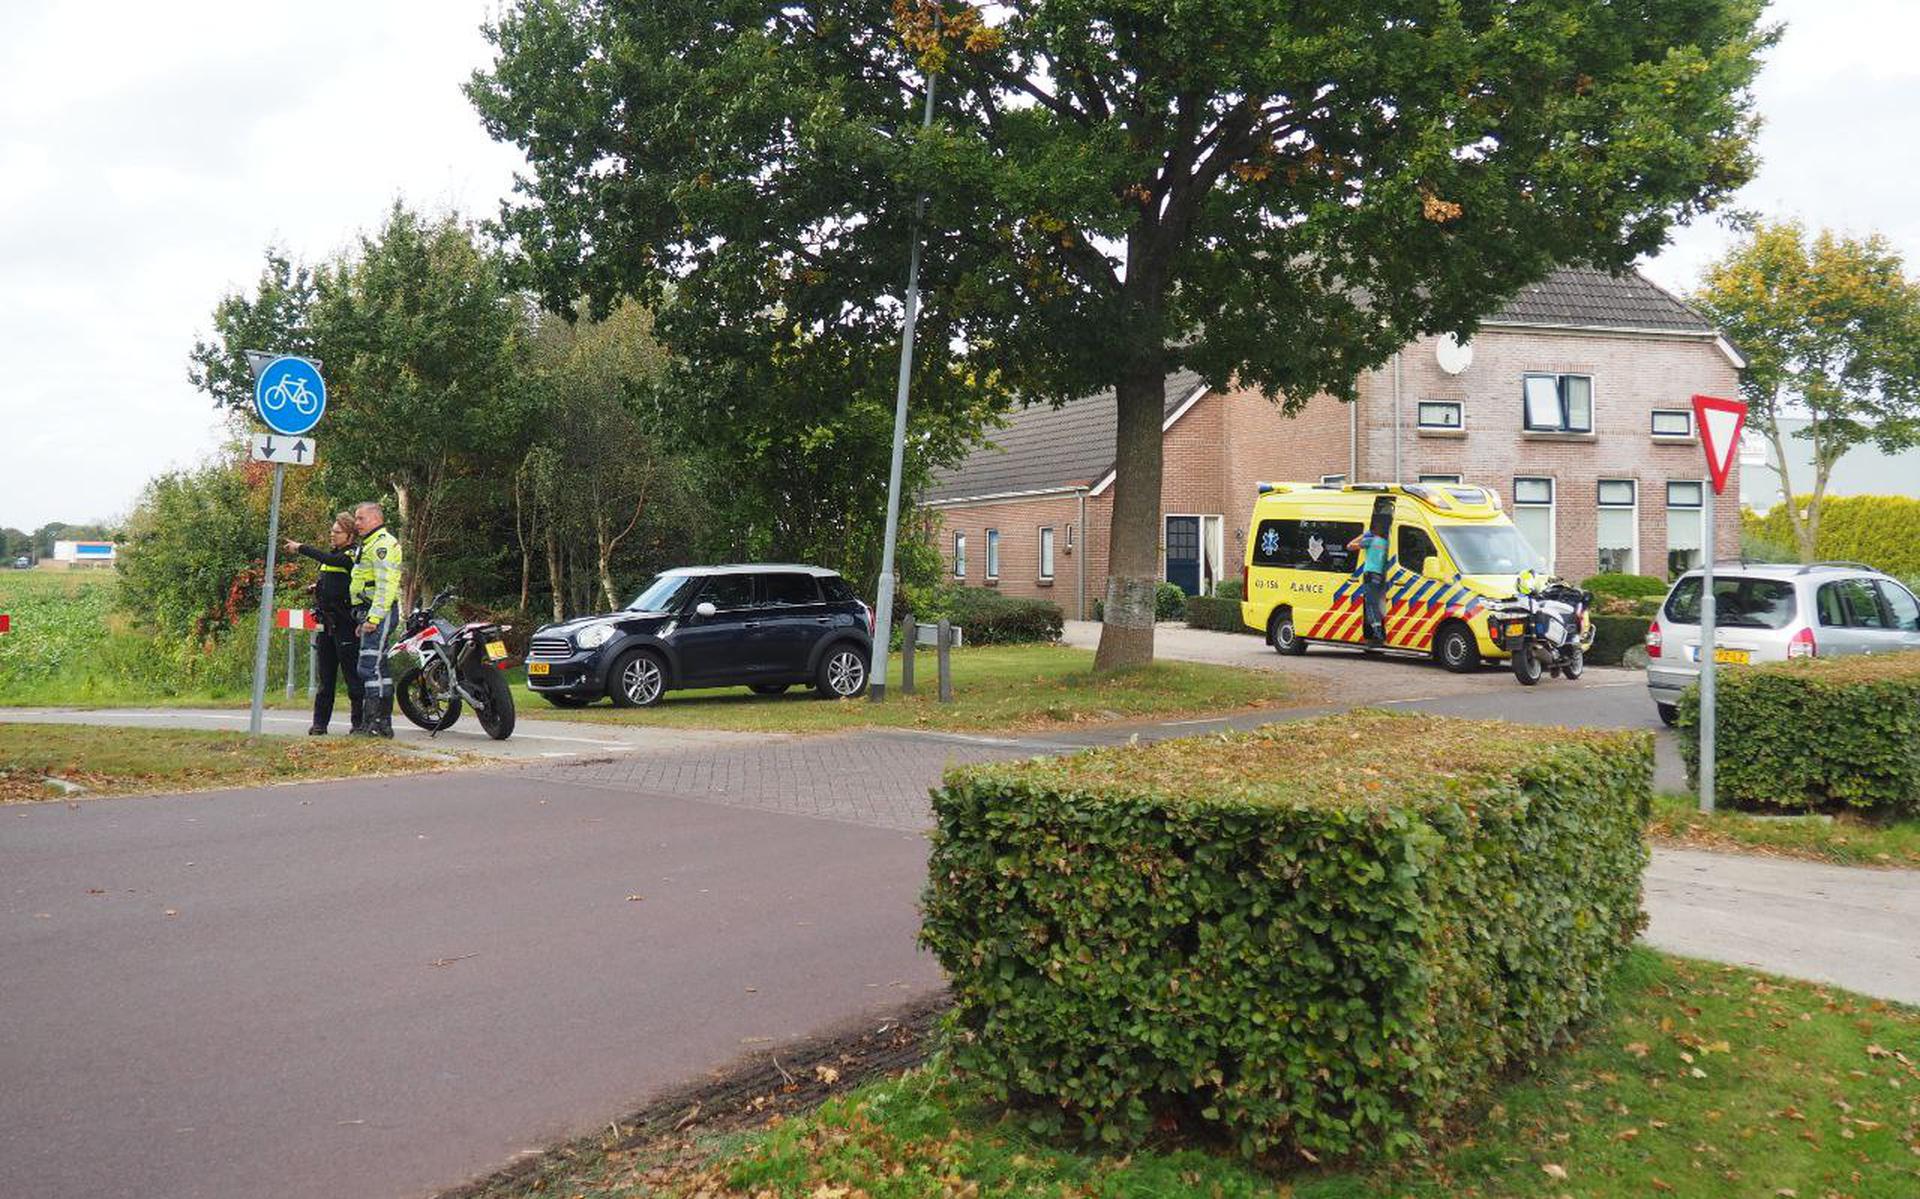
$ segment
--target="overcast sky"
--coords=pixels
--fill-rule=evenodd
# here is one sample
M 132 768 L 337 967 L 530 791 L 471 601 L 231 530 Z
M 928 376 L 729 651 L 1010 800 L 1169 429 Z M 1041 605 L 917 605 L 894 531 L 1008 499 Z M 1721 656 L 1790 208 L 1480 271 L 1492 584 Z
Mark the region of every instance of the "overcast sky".
M 221 294 L 251 286 L 270 242 L 310 262 L 342 250 L 398 196 L 418 207 L 490 216 L 508 186 L 519 155 L 487 139 L 458 87 L 489 55 L 477 28 L 493 9 L 485 0 L 344 0 L 324 5 L 268 0 L 205 0 L 79 5 L 38 0 L 0 0 L 0 526 L 30 529 L 54 519 L 78 522 L 124 515 L 149 476 L 197 462 L 217 444 L 222 426 L 205 398 L 186 383 L 187 354 Z M 1920 273 L 1920 141 L 1908 127 L 1920 103 L 1920 4 L 1913 0 L 1777 0 L 1772 13 L 1791 27 L 1760 79 L 1763 172 L 1741 197 L 1741 206 L 1856 232 L 1883 231 Z M 1730 236 L 1711 224 L 1682 231 L 1646 272 L 1671 289 L 1687 291 Z

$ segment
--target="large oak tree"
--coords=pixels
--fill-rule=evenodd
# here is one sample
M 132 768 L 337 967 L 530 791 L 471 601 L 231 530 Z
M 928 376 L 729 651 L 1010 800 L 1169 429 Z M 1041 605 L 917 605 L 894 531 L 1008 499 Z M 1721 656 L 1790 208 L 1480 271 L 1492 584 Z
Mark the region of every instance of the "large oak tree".
M 533 169 L 502 216 L 550 303 L 633 295 L 661 307 L 660 333 L 672 349 L 721 346 L 766 364 L 883 342 L 895 333 L 916 197 L 926 195 L 928 305 L 922 382 L 949 383 L 955 412 L 1008 391 L 1025 401 L 1062 403 L 1108 388 L 1118 394 L 1117 481 L 1100 668 L 1150 661 L 1160 530 L 1163 379 L 1189 367 L 1215 386 L 1252 385 L 1293 409 L 1321 390 L 1351 399 L 1357 376 L 1421 333 L 1467 330 L 1518 288 L 1569 262 L 1619 268 L 1660 247 L 1671 224 L 1710 208 L 1751 175 L 1749 85 L 1770 33 L 1758 25 L 1762 0 L 1039 0 L 983 6 L 927 0 L 517 0 L 489 31 L 499 55 L 468 89 L 492 134 L 522 146 Z M 929 76 L 936 78 L 937 118 L 923 133 L 919 108 Z

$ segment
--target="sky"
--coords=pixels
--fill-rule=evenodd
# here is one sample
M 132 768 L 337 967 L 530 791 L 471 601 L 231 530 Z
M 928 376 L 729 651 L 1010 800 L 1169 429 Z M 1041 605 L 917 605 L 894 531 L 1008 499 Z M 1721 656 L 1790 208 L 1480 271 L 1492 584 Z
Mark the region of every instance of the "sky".
M 478 28 L 495 10 L 487 0 L 341 0 L 323 5 L 272 0 L 107 0 L 99 5 L 0 0 L 0 525 L 30 530 L 55 519 L 75 523 L 125 516 L 152 475 L 201 462 L 223 439 L 225 423 L 186 379 L 189 352 L 223 294 L 252 287 L 269 244 L 311 262 L 341 253 L 398 198 L 427 211 L 492 216 L 520 161 L 517 150 L 490 141 L 459 88 L 491 56 Z M 1758 81 L 1761 172 L 1736 200 L 1740 207 L 1852 232 L 1883 232 L 1920 275 L 1920 142 L 1908 127 L 1920 103 L 1920 3 L 1915 0 L 1776 0 L 1770 16 L 1789 25 Z M 1677 231 L 1669 248 L 1643 267 L 1659 284 L 1685 293 L 1734 235 L 1713 221 Z

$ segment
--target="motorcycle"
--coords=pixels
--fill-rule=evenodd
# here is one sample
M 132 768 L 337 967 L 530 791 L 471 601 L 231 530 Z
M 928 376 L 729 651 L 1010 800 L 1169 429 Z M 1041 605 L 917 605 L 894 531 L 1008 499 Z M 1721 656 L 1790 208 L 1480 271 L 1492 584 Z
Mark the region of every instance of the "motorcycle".
M 1510 653 L 1512 669 L 1520 684 L 1534 686 L 1547 674 L 1575 681 L 1584 673 L 1584 657 L 1593 644 L 1595 630 L 1589 616 L 1593 594 L 1557 581 L 1546 586 L 1496 603 L 1487 616 L 1488 630 L 1494 644 Z
M 512 693 L 504 674 L 508 656 L 502 636 L 511 626 L 476 621 L 459 626 L 434 614 L 454 596 L 450 588 L 408 614 L 403 637 L 389 649 L 389 658 L 406 660 L 394 673 L 397 704 L 408 720 L 435 735 L 458 721 L 463 704 L 470 706 L 489 738 L 502 741 L 513 733 L 516 717 Z

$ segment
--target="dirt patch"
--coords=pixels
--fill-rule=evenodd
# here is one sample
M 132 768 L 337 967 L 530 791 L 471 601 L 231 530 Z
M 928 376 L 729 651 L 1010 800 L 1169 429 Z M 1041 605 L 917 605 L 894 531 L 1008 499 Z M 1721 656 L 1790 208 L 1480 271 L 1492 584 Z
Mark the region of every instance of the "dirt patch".
M 814 1108 L 829 1097 L 875 1079 L 898 1074 L 923 1062 L 932 1053 L 937 1022 L 952 1004 L 944 990 L 887 1013 L 864 1016 L 798 1042 L 753 1050 L 702 1079 L 671 1090 L 591 1137 L 517 1160 L 499 1171 L 436 1194 L 432 1199 L 494 1199 L 522 1192 L 525 1181 L 543 1171 L 592 1154 L 633 1154 L 660 1162 L 663 1170 L 698 1157 L 695 1139 L 749 1129 Z

